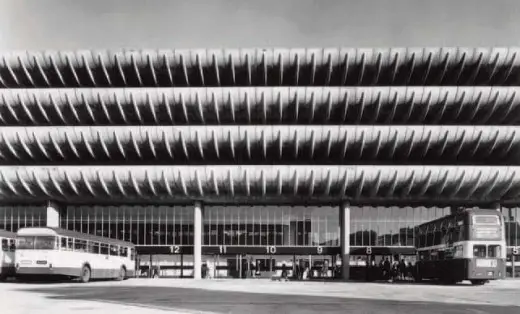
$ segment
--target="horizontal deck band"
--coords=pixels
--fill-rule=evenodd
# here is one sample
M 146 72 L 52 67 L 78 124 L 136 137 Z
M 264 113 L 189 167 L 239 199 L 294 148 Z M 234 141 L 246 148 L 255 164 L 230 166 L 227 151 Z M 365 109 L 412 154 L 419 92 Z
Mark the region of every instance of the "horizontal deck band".
M 520 167 L 422 166 L 310 166 L 177 166 L 173 167 L 153 166 L 110 166 L 8 167 L 4 166 L 0 167 L 0 201 L 56 199 L 67 202 L 81 200 L 98 202 L 103 200 L 132 199 L 153 201 L 178 200 L 213 200 L 223 198 L 232 199 L 236 197 L 295 197 L 307 199 L 319 198 L 339 200 L 344 199 L 378 198 L 425 199 L 443 198 L 456 200 L 505 201 L 516 199 L 520 190 Z
M 515 165 L 520 163 L 517 157 L 520 149 L 520 127 L 512 126 L 329 126 L 245 125 L 238 126 L 227 125 L 223 126 L 148 126 L 44 127 L 12 127 L 0 129 L 0 161 L 4 164 L 65 164 L 70 163 L 83 164 L 87 163 L 100 164 L 236 164 L 335 164 L 384 163 L 405 164 L 409 163 L 438 164 L 504 164 Z
M 8 126 L 33 125 L 204 125 L 213 124 L 422 124 L 456 124 L 503 125 L 520 123 L 520 87 L 364 87 L 354 88 L 342 87 L 280 87 L 274 88 L 256 87 L 252 88 L 124 88 L 33 89 L 0 89 L 0 125 Z
M 23 51 L 3 52 L 0 56 L 0 86 L 13 88 L 29 87 L 140 87 L 233 86 L 316 86 L 455 85 L 519 85 L 520 48 L 437 48 L 393 48 L 371 49 L 336 48 L 296 49 L 226 49 L 132 50 L 111 51 L 107 50 L 59 51 Z

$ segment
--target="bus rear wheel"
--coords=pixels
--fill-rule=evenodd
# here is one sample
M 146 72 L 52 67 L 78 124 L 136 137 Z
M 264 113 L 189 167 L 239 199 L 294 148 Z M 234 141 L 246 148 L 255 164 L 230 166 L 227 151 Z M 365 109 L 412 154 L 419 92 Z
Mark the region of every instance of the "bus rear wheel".
M 474 279 L 476 280 L 470 280 L 471 284 L 474 285 L 484 285 L 486 282 L 486 280 L 478 280 Z
M 121 268 L 118 275 L 117 280 L 120 281 L 124 280 L 126 277 L 126 269 L 123 267 L 121 267 Z
M 84 266 L 83 267 L 81 272 L 80 281 L 83 283 L 87 283 L 90 281 L 91 277 L 91 269 L 86 265 Z

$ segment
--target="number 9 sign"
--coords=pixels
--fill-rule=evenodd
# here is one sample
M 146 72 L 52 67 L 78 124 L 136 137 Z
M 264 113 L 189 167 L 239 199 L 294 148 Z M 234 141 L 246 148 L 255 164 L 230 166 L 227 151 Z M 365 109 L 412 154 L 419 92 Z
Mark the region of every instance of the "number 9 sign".
M 323 247 L 319 246 L 317 248 L 317 254 L 320 254 L 320 256 L 323 252 Z

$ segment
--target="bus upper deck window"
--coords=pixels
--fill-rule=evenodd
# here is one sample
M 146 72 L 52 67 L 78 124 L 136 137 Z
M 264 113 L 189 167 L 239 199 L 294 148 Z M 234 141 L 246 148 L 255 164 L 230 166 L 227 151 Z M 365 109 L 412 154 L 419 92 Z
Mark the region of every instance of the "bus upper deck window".
M 119 255 L 123 257 L 128 257 L 128 248 L 126 247 L 121 246 L 120 249 Z
M 2 244 L 2 251 L 8 251 L 9 249 L 8 241 L 7 239 L 3 239 L 1 240 Z
M 484 245 L 474 245 L 473 248 L 473 253 L 474 257 L 486 257 L 486 246 Z

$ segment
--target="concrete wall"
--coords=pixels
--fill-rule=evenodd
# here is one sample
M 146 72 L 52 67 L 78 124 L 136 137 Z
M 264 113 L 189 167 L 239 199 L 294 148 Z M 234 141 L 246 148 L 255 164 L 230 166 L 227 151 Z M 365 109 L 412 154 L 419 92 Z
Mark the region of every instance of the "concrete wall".
M 518 45 L 520 38 L 518 27 L 520 16 L 520 1 L 458 0 L 423 1 L 419 0 L 372 0 L 358 1 L 336 0 L 326 1 L 292 0 L 233 1 L 215 0 L 166 1 L 110 0 L 71 1 L 67 0 L 0 0 L 0 49 L 80 49 L 136 47 L 162 48 L 279 47 L 303 47 L 346 46 L 357 47 L 398 46 L 503 46 Z

